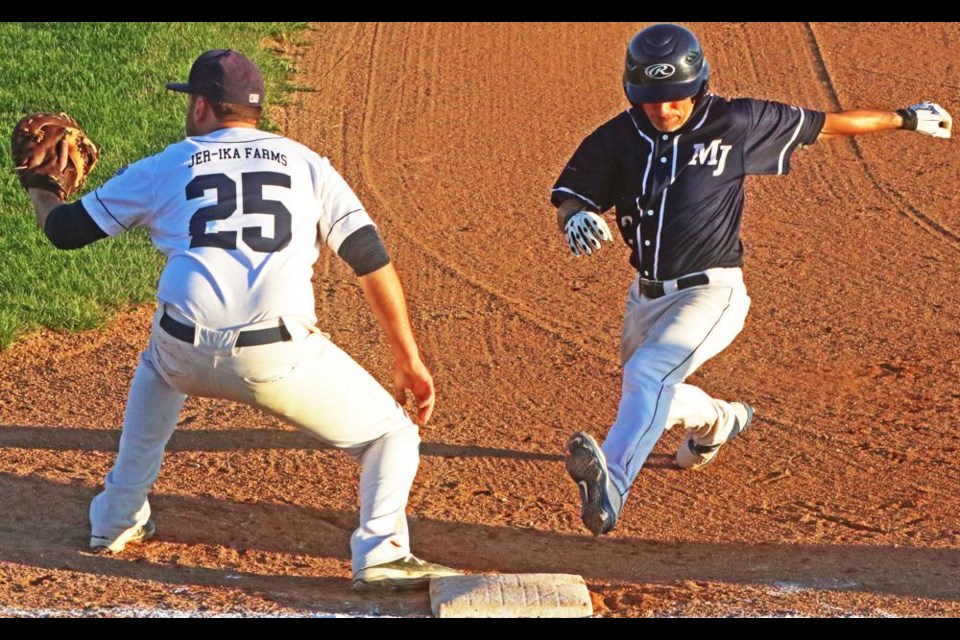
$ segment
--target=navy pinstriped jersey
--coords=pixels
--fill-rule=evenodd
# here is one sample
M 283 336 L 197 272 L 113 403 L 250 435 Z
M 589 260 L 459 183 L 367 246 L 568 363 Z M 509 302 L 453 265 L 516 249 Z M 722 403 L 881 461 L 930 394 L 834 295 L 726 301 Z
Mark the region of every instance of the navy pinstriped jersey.
M 667 280 L 714 267 L 737 267 L 743 265 L 743 248 L 740 235 L 745 175 L 788 173 L 793 150 L 815 142 L 823 126 L 825 113 L 768 101 L 749 99 L 727 99 L 709 94 L 696 107 L 687 122 L 678 130 L 667 134 L 654 129 L 641 108 L 632 108 L 600 126 L 581 143 L 555 184 L 550 201 L 556 206 L 572 196 L 580 200 L 586 208 L 600 212 L 616 206 L 617 225 L 625 242 L 632 248 L 630 262 L 646 279 Z

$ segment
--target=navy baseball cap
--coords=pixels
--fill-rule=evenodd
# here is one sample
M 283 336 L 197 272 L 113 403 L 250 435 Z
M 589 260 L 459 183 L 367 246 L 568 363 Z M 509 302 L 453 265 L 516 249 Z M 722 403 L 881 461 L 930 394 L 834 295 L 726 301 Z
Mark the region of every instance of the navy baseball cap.
M 227 49 L 218 49 L 204 52 L 192 64 L 187 83 L 169 83 L 165 86 L 172 91 L 191 93 L 214 101 L 261 107 L 265 96 L 265 87 L 262 74 L 258 66 L 240 52 Z

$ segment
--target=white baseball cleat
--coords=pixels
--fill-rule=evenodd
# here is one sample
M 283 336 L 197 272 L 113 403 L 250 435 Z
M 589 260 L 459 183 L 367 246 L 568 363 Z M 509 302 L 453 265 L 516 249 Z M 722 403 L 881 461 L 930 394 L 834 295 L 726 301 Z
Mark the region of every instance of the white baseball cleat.
M 460 571 L 441 565 L 427 562 L 410 554 L 405 557 L 393 561 L 364 568 L 353 576 L 352 589 L 360 592 L 378 590 L 384 591 L 414 589 L 424 589 L 428 587 L 431 579 L 451 576 L 464 575 Z
M 697 443 L 694 437 L 688 435 L 684 438 L 676 455 L 675 462 L 681 469 L 692 470 L 700 469 L 711 463 L 716 457 L 721 446 L 734 438 L 748 427 L 753 418 L 754 410 L 750 405 L 744 402 L 732 402 L 731 406 L 734 414 L 734 426 L 724 442 L 711 445 L 702 445 Z
M 132 527 L 115 538 L 111 539 L 99 536 L 91 536 L 89 545 L 91 550 L 100 553 L 118 553 L 123 551 L 127 543 L 146 541 L 154 536 L 156 529 L 152 520 L 148 520 L 144 525 L 140 526 Z

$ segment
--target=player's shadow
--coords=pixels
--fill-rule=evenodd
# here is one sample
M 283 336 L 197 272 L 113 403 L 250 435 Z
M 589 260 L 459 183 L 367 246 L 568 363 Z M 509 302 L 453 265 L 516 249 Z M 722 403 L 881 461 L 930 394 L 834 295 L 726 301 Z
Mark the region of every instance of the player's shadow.
M 234 429 L 177 429 L 167 447 L 167 452 L 193 451 L 228 451 L 286 449 L 329 449 L 319 440 L 299 431 L 267 427 Z M 120 430 L 81 428 L 62 426 L 39 427 L 29 426 L 0 426 L 0 448 L 39 448 L 55 450 L 117 452 Z M 562 461 L 562 453 L 556 454 L 424 441 L 420 448 L 421 455 L 451 458 L 484 457 L 553 461 Z
M 0 563 L 143 581 L 146 587 L 140 609 L 148 610 L 157 600 L 157 592 L 182 593 L 177 587 L 215 587 L 273 601 L 285 607 L 321 613 L 349 613 L 409 616 L 430 614 L 429 597 L 424 593 L 378 596 L 374 599 L 350 591 L 349 536 L 356 522 L 357 513 L 306 509 L 294 506 L 233 502 L 204 497 L 150 495 L 157 529 L 156 544 L 132 544 L 120 555 L 95 555 L 88 551 L 89 529 L 86 510 L 95 491 L 82 482 L 64 484 L 41 478 L 0 473 Z M 321 575 L 303 576 L 240 570 L 235 563 L 222 560 L 224 548 L 228 557 L 270 552 L 323 558 Z M 13 590 L 24 593 L 36 586 L 50 588 L 59 580 L 72 578 L 56 572 L 29 579 L 14 580 Z M 214 561 L 210 563 L 209 547 L 214 546 Z
M 309 610 L 317 607 L 336 612 L 369 611 L 370 601 L 349 591 L 349 535 L 358 522 L 353 510 L 309 508 L 301 505 L 235 501 L 211 497 L 160 494 L 150 497 L 158 530 L 157 542 L 132 546 L 118 557 L 91 556 L 85 552 L 88 530 L 86 511 L 94 490 L 81 480 L 67 484 L 36 477 L 0 473 L 0 562 L 180 585 L 198 585 L 235 589 L 291 607 Z M 409 519 L 415 554 L 472 572 L 532 573 L 550 572 L 579 574 L 590 580 L 670 584 L 686 580 L 715 581 L 782 588 L 838 589 L 911 597 L 955 599 L 960 587 L 960 549 L 825 545 L 669 542 L 610 536 L 597 539 L 581 534 L 418 518 L 414 512 Z M 276 555 L 318 558 L 321 576 L 280 575 L 222 567 L 225 548 L 256 559 L 261 552 L 266 566 L 277 565 Z M 377 598 L 377 609 L 381 614 L 428 615 L 430 606 L 424 596 Z M 208 560 L 212 552 L 216 568 L 201 566 L 188 558 Z

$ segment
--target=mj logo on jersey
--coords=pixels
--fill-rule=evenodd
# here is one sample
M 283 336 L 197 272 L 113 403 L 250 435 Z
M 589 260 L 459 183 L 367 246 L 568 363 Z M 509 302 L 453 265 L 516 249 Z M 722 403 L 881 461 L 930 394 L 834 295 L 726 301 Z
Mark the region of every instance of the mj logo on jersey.
M 729 152 L 733 145 L 721 145 L 722 139 L 715 139 L 707 146 L 701 143 L 695 143 L 693 155 L 688 165 L 704 165 L 717 167 L 711 175 L 718 176 L 723 173 L 728 152 Z

